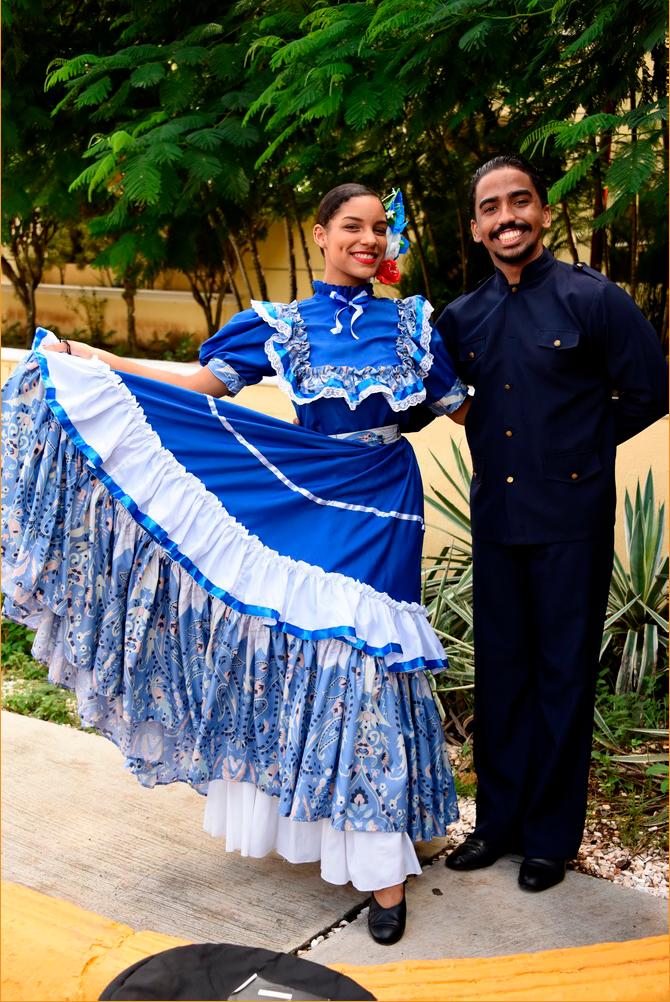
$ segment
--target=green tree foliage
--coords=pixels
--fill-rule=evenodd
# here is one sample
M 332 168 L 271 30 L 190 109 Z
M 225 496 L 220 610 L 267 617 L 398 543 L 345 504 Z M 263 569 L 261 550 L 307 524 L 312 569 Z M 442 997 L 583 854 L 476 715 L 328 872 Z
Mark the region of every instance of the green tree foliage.
M 74 227 L 82 214 L 82 198 L 69 192 L 70 183 L 80 168 L 82 151 L 88 143 L 89 127 L 86 115 L 69 113 L 56 122 L 51 115 L 52 102 L 44 93 L 43 82 L 47 67 L 55 52 L 73 56 L 83 45 L 90 46 L 103 36 L 105 21 L 105 3 L 97 5 L 99 21 L 80 20 L 80 5 L 73 3 L 38 3 L 33 0 L 3 0 L 2 17 L 6 35 L 2 64 L 3 159 L 2 164 L 3 201 L 2 206 L 2 271 L 12 284 L 26 312 L 26 340 L 30 343 L 36 322 L 35 294 L 51 249 L 64 228 Z
M 272 219 L 289 217 L 293 223 L 313 212 L 322 193 L 339 180 L 358 179 L 383 191 L 400 184 L 406 197 L 412 246 L 404 288 L 426 292 L 438 306 L 475 283 L 491 266 L 469 239 L 467 184 L 472 169 L 497 151 L 527 149 L 550 179 L 557 218 L 551 245 L 577 254 L 578 243 L 590 242 L 590 263 L 627 283 L 660 330 L 667 330 L 667 298 L 659 264 L 668 241 L 665 211 L 667 166 L 666 7 L 660 0 L 595 0 L 589 6 L 574 0 L 362 0 L 335 3 L 322 0 L 241 0 L 228 6 L 123 0 L 108 26 L 107 46 L 53 59 L 46 83 L 57 121 L 64 115 L 87 114 L 91 137 L 85 164 L 72 174 L 73 190 L 91 198 L 100 216 L 96 226 L 118 241 L 125 226 L 160 236 L 164 263 L 183 268 L 200 292 L 209 327 L 216 322 L 216 304 L 225 288 L 244 298 L 265 292 L 262 268 L 239 269 L 237 289 L 232 274 L 247 249 L 256 262 L 256 245 Z M 215 248 L 218 265 L 204 248 Z
M 106 233 L 117 242 L 106 254 L 123 271 L 140 258 L 152 272 L 159 266 L 180 268 L 188 277 L 197 302 L 203 307 L 210 333 L 220 319 L 222 296 L 229 288 L 242 306 L 242 298 L 232 276 L 237 264 L 248 296 L 268 294 L 256 244 L 265 234 L 271 203 L 267 180 L 254 166 L 263 148 L 260 129 L 243 118 L 265 80 L 251 75 L 246 68 L 248 24 L 233 11 L 222 12 L 220 5 L 198 5 L 199 19 L 210 13 L 213 20 L 196 23 L 188 6 L 167 7 L 129 3 L 128 13 L 117 20 L 112 53 L 101 57 L 86 53 L 74 59 L 52 61 L 46 87 L 62 92 L 55 114 L 88 108 L 98 130 L 84 156 L 91 163 L 73 177 L 72 190 L 85 192 L 100 211 L 95 221 L 96 232 Z M 241 257 L 246 249 L 250 251 L 256 278 L 255 288 Z
M 667 248 L 667 167 L 666 6 L 658 0 L 646 0 L 633 6 L 620 0 L 600 0 L 587 6 L 575 0 L 509 2 L 470 0 L 383 0 L 377 3 L 317 4 L 298 26 L 287 24 L 283 34 L 273 13 L 259 20 L 259 36 L 251 51 L 253 62 L 274 70 L 274 78 L 252 107 L 251 114 L 260 114 L 272 138 L 260 161 L 279 158 L 293 143 L 301 124 L 311 124 L 315 143 L 349 131 L 361 161 L 378 151 L 377 171 L 409 188 L 425 225 L 416 245 L 425 286 L 434 274 L 452 279 L 439 285 L 438 292 L 452 294 L 478 276 L 480 261 L 468 263 L 464 191 L 468 169 L 489 155 L 505 149 L 531 149 L 550 178 L 565 175 L 550 191 L 560 213 L 555 239 L 572 247 L 591 233 L 590 263 L 629 283 L 634 296 L 640 279 L 657 291 L 666 283 L 645 252 L 651 244 Z M 658 327 L 667 329 L 667 304 L 651 310 Z M 417 268 L 411 276 L 414 287 L 421 276 Z

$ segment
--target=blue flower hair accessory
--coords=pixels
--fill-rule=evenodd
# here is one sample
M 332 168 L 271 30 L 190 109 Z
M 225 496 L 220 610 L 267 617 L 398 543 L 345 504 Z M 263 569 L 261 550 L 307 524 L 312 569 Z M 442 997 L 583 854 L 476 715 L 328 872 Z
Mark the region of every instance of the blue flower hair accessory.
M 384 258 L 379 267 L 375 277 L 383 284 L 395 284 L 400 281 L 401 274 L 396 262 L 397 258 L 409 249 L 409 242 L 402 232 L 407 225 L 402 194 L 399 189 L 393 189 L 391 193 L 382 199 L 387 219 L 387 248 Z
M 387 250 L 385 256 L 385 260 L 395 260 L 409 249 L 409 240 L 402 234 L 407 224 L 403 199 L 400 189 L 393 189 L 390 194 L 384 197 L 382 201 L 386 214 L 387 222 Z

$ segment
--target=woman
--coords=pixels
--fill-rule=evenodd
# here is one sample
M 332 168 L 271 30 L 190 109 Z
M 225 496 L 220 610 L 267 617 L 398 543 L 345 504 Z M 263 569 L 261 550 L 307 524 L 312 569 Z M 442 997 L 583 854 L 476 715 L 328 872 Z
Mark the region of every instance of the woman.
M 372 892 L 369 932 L 381 944 L 398 941 L 405 927 L 404 879 L 421 871 L 412 842 L 440 835 L 458 813 L 439 720 L 424 670 L 444 668 L 445 656 L 419 605 L 423 527 L 421 482 L 413 452 L 398 432 L 410 406 L 424 402 L 462 422 L 467 395 L 428 319 L 432 308 L 419 296 L 397 301 L 373 297 L 370 284 L 387 252 L 387 217 L 379 196 L 364 186 L 347 183 L 327 193 L 320 206 L 313 236 L 324 256 L 324 281 L 315 283 L 315 296 L 297 304 L 255 303 L 201 346 L 201 371 L 184 377 L 37 331 L 35 353 L 7 384 L 4 439 L 7 504 L 4 530 L 6 615 L 37 627 L 34 654 L 49 663 L 52 680 L 76 689 L 81 719 L 119 744 L 129 766 L 144 785 L 184 780 L 207 795 L 205 828 L 226 837 L 226 848 L 260 857 L 274 848 L 292 862 L 320 860 L 324 879 Z M 301 428 L 217 400 L 274 373 L 295 404 Z

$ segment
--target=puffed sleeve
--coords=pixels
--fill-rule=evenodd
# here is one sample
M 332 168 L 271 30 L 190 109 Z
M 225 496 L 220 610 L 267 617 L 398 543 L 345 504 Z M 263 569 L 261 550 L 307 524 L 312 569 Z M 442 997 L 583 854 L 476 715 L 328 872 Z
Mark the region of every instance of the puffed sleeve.
M 235 315 L 228 323 L 210 338 L 202 344 L 199 356 L 200 364 L 208 367 L 217 378 L 225 385 L 232 396 L 236 395 L 244 386 L 258 383 L 263 376 L 272 375 L 273 371 L 264 350 L 265 343 L 272 331 L 265 321 L 251 308 Z
M 433 363 L 429 372 L 424 380 L 426 389 L 426 404 L 433 413 L 439 416 L 451 413 L 459 408 L 464 402 L 468 394 L 468 387 L 456 374 L 452 360 L 437 329 L 433 329 L 430 344 L 430 351 L 433 356 Z

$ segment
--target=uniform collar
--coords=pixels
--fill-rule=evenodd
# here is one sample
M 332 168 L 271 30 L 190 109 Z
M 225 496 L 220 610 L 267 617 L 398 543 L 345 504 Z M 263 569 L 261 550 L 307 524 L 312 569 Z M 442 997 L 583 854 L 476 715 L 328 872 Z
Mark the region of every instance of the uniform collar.
M 345 286 L 330 284 L 316 279 L 313 284 L 315 294 L 348 302 L 366 292 L 370 297 L 372 294 L 372 283 L 367 283 L 354 286 Z M 332 296 L 333 292 L 337 296 Z
M 542 254 L 523 268 L 519 282 L 515 283 L 509 283 L 500 269 L 496 267 L 496 280 L 500 288 L 505 290 L 510 289 L 516 289 L 520 287 L 526 288 L 536 283 L 552 268 L 555 263 L 555 258 L 547 248 L 543 248 Z

